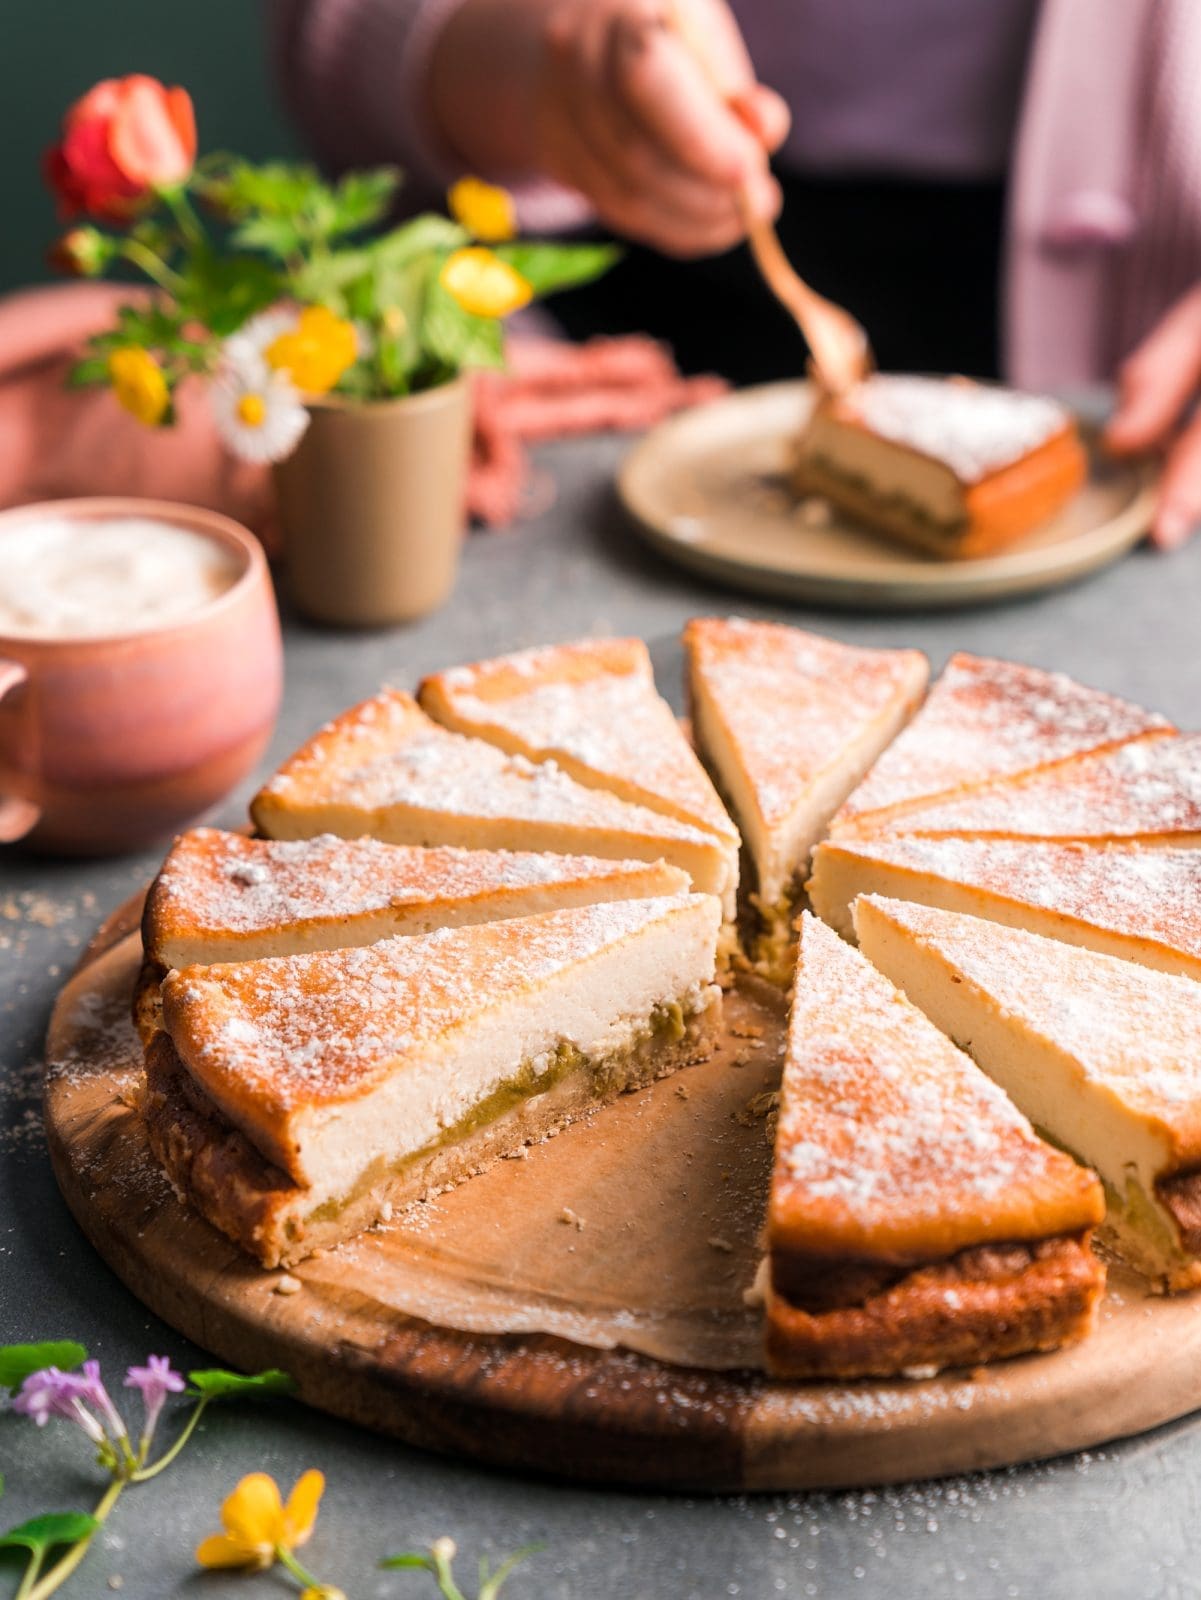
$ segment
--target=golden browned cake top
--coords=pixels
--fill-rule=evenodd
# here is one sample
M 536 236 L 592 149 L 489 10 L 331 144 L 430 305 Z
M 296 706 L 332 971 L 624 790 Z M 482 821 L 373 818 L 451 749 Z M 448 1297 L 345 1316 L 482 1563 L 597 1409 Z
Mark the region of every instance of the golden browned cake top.
M 896 825 L 904 833 L 1043 837 L 1053 839 L 1146 837 L 1201 832 L 1201 737 L 1165 735 L 1143 738 L 1021 778 L 1001 781 L 903 814 Z
M 771 1248 L 815 1257 L 931 1261 L 980 1243 L 1037 1239 L 1081 1230 L 1099 1222 L 1104 1208 L 1097 1179 L 1041 1140 L 1003 1093 L 861 955 L 808 913 L 802 918 L 800 956 L 784 1071 L 768 1223 Z
M 1075 426 L 1068 410 L 1047 397 L 961 379 L 878 373 L 871 375 L 833 405 L 834 414 L 894 443 L 943 463 L 963 484 L 971 485 L 1019 460 Z
M 326 835 L 295 841 L 255 839 L 213 828 L 195 828 L 177 838 L 150 892 L 144 926 L 147 953 L 156 957 L 160 943 L 179 936 L 259 932 L 407 907 L 487 904 L 504 917 L 506 904 L 537 888 L 600 884 L 606 899 L 623 885 L 667 873 L 674 881 L 660 893 L 687 887 L 684 874 L 638 862 L 541 853 L 398 846 L 367 838 L 348 840 Z
M 1177 1166 L 1194 1165 L 1201 1159 L 1201 985 L 1191 978 L 1154 971 L 1128 961 L 969 916 L 871 895 L 866 902 L 916 946 L 944 958 L 953 973 L 952 982 L 964 981 L 998 1010 L 1075 1058 L 1083 1080 L 1105 1086 L 1139 1117 L 1157 1123 L 1174 1152 Z
M 618 901 L 498 922 L 441 929 L 430 934 L 386 940 L 370 946 L 212 966 L 190 966 L 169 974 L 163 984 L 164 1020 L 173 1042 L 188 1071 L 226 1107 L 244 1107 L 250 1121 L 269 1121 L 296 1111 L 352 1100 L 369 1092 L 401 1063 L 480 1014 L 516 996 L 533 997 L 559 971 L 584 964 L 599 951 L 637 937 L 654 924 L 690 916 L 704 896 L 680 895 L 635 901 Z
M 799 796 L 869 728 L 919 693 L 926 679 L 926 658 L 917 650 L 857 649 L 790 626 L 739 619 L 702 618 L 690 621 L 683 634 L 693 676 L 704 687 L 752 785 L 765 823 L 772 827 L 789 815 Z
M 868 814 L 1027 772 L 1091 751 L 1113 746 L 1150 731 L 1168 729 L 1165 719 L 1106 693 L 1080 685 L 1065 675 L 1014 663 L 960 653 L 951 658 L 917 715 L 881 757 L 845 805 L 835 824 L 864 820 Z
M 706 843 L 709 837 L 700 829 L 574 781 L 553 762 L 533 762 L 520 755 L 508 755 L 485 741 L 451 732 L 431 721 L 408 693 L 390 688 L 335 718 L 295 753 L 264 786 L 251 807 L 257 816 L 264 801 L 287 808 L 331 804 L 371 811 L 408 807 L 464 817 L 500 818 Z
M 843 838 L 820 847 L 833 863 L 839 855 L 898 868 L 901 872 L 932 876 L 1009 901 L 1158 944 L 1201 960 L 1201 850 L 1020 840 L 874 835 L 866 839 Z
M 572 771 L 587 783 L 616 783 L 624 795 L 680 816 L 729 840 L 737 833 L 668 704 L 657 694 L 646 646 L 638 639 L 601 639 L 533 649 L 485 662 L 452 668 L 423 680 L 420 702 L 434 715 L 539 760 L 557 756 L 572 763 Z

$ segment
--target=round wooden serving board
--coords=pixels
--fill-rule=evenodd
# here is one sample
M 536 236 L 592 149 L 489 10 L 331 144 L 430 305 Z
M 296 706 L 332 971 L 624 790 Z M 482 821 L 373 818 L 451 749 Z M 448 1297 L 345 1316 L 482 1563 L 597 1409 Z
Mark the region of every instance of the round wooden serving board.
M 126 1013 L 140 954 L 135 905 L 106 925 L 58 999 L 49 1035 L 46 1123 L 53 1166 L 69 1206 L 99 1253 L 145 1305 L 208 1351 L 245 1370 L 278 1365 L 293 1374 L 307 1403 L 423 1447 L 548 1474 L 632 1485 L 732 1491 L 847 1487 L 946 1474 L 1052 1456 L 1144 1430 L 1201 1406 L 1201 1297 L 1150 1299 L 1115 1269 L 1096 1334 L 1075 1349 L 932 1379 L 811 1385 L 775 1383 L 753 1369 L 757 1316 L 741 1297 L 752 1270 L 770 1151 L 759 1098 L 778 1072 L 780 1006 L 751 987 L 729 998 L 730 1027 L 717 1058 L 622 1100 L 550 1141 L 342 1248 L 297 1267 L 298 1292 L 277 1293 L 281 1274 L 262 1271 L 177 1201 L 148 1154 L 134 1108 L 140 1056 Z M 692 1350 L 701 1366 L 665 1359 Z M 400 1309 L 420 1302 L 443 1319 Z M 719 1370 L 733 1354 L 744 1370 Z
M 748 388 L 666 420 L 631 449 L 619 472 L 618 493 L 643 536 L 668 559 L 731 586 L 767 595 L 838 608 L 900 610 L 961 607 L 1016 597 L 1073 581 L 1121 557 L 1146 534 L 1154 504 L 1156 471 L 1152 463 L 1109 461 L 1099 448 L 1096 428 L 1079 419 L 1089 456 L 1089 480 L 1066 508 L 1009 550 L 986 558 L 940 561 L 887 542 L 838 509 L 798 501 L 787 486 L 787 467 L 794 442 L 814 398 L 811 384 L 795 381 Z

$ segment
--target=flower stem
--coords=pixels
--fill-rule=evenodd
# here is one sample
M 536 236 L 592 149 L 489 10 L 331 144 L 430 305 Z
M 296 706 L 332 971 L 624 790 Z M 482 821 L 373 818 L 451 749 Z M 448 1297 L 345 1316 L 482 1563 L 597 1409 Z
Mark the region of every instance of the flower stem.
M 206 242 L 203 228 L 182 187 L 172 187 L 159 191 L 172 213 L 185 239 L 194 247 Z
M 177 296 L 185 286 L 183 278 L 172 270 L 157 254 L 138 241 L 127 238 L 122 241 L 118 252 L 160 287 L 173 296 Z
M 208 1404 L 208 1399 L 200 1399 L 177 1439 L 152 1466 L 142 1468 L 131 1474 L 131 1481 L 139 1483 L 144 1482 L 156 1476 L 176 1459 L 187 1443 L 199 1422 Z
M 41 1569 L 45 1549 L 34 1549 L 31 1554 L 29 1561 L 13 1600 L 26 1600 Z
M 82 1562 L 99 1527 L 93 1529 L 69 1548 L 66 1554 L 55 1563 L 27 1593 L 24 1600 L 44 1600 L 58 1589 Z M 98 1526 L 104 1523 L 125 1486 L 127 1480 L 117 1477 L 109 1486 L 94 1510 L 93 1516 Z
M 319 1590 L 323 1587 L 319 1580 L 301 1564 L 292 1551 L 280 1544 L 276 1549 L 276 1556 L 279 1562 L 305 1587 Z

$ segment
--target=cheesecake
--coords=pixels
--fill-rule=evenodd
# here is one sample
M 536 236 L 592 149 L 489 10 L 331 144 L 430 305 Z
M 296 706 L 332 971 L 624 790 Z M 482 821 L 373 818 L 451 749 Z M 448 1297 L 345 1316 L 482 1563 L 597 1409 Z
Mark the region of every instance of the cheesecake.
M 702 618 L 691 621 L 684 631 L 692 728 L 700 752 L 732 809 L 753 867 L 751 899 L 757 917 L 756 952 L 764 969 L 790 982 L 792 963 L 787 959 L 797 902 L 813 848 L 839 806 L 912 715 L 926 687 L 928 664 L 920 651 L 857 649 L 790 626 L 739 619 Z
M 874 373 L 843 395 L 820 397 L 802 431 L 793 460 L 792 486 L 799 495 L 820 495 L 884 536 L 938 558 L 957 559 L 987 556 L 1013 545 L 1062 509 L 1086 481 L 1087 458 L 1072 414 L 1049 398 L 962 379 Z
M 1185 1290 L 1201 1283 L 1201 984 L 952 912 L 871 897 L 857 901 L 854 914 L 860 949 L 948 1036 L 960 1043 L 1028 1118 L 1061 1148 L 1096 1170 L 1104 1184 L 1108 1208 L 1100 1236 L 1160 1290 Z
M 1201 736 L 1139 738 L 1114 749 L 1064 762 L 1026 777 L 998 782 L 905 813 L 895 821 L 898 832 L 915 835 L 1143 842 L 1194 846 L 1201 844 Z
M 713 979 L 721 906 L 712 896 L 682 894 L 577 908 L 396 938 L 368 946 L 174 970 L 163 983 L 164 1024 L 148 1050 L 143 1112 L 151 1146 L 181 1196 L 266 1267 L 290 1264 L 361 1231 L 390 1209 L 457 1181 L 617 1096 L 696 1059 L 707 1050 L 721 1008 Z
M 952 657 L 915 717 L 879 759 L 833 820 L 832 832 L 890 826 L 909 809 L 958 796 L 989 783 L 1030 774 L 1083 755 L 1114 748 L 1135 739 L 1162 737 L 1174 731 L 1164 719 L 1107 693 L 1078 684 L 1066 675 L 1014 663 L 961 653 Z
M 253 799 L 250 813 L 259 832 L 272 839 L 300 839 L 328 833 L 347 838 L 369 836 L 394 844 L 592 856 L 621 861 L 667 862 L 686 872 L 695 891 L 721 895 L 733 917 L 736 891 L 728 847 L 711 832 L 576 782 L 554 761 L 535 762 L 439 726 L 405 692 L 389 688 L 335 718 L 288 759 Z
M 1016 840 L 876 836 L 863 840 L 829 840 L 818 847 L 807 890 L 813 910 L 843 936 L 854 938 L 852 905 L 859 895 L 879 895 L 970 915 L 1132 961 L 1153 969 L 1201 979 L 1201 850 L 1116 843 L 1097 845 Z
M 729 851 L 732 877 L 736 878 L 739 841 L 737 831 L 669 705 L 657 692 L 647 647 L 640 639 L 612 637 L 529 650 L 432 674 L 421 683 L 418 697 L 425 711 L 446 727 L 489 740 L 504 751 L 535 761 L 552 760 L 579 782 L 715 834 Z
M 346 840 L 329 834 L 295 842 L 258 839 L 213 828 L 195 828 L 177 838 L 147 896 L 142 923 L 144 965 L 135 990 L 133 1017 L 144 1042 L 161 1026 L 160 985 L 167 970 L 369 944 L 386 938 L 606 901 L 671 895 L 689 889 L 688 875 L 667 864 L 536 853 L 397 846 L 369 838 Z
M 1105 1211 L 1097 1177 L 1042 1140 L 997 1086 L 857 951 L 807 913 L 801 918 L 799 959 L 785 1057 L 766 1230 L 768 1257 L 766 1356 L 769 1372 L 784 1378 L 855 1378 L 934 1370 L 1058 1347 L 1090 1331 L 1105 1272 L 1090 1248 L 1090 1233 Z

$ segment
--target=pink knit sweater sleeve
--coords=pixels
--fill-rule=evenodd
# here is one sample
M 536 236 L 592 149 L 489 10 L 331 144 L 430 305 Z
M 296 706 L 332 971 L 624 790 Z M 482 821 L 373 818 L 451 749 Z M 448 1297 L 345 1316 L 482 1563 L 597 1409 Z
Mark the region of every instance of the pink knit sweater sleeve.
M 270 11 L 273 48 L 287 106 L 322 162 L 336 171 L 359 165 L 396 163 L 407 173 L 403 204 L 408 211 L 437 201 L 463 169 L 429 123 L 425 90 L 432 54 L 440 32 L 464 0 L 271 0 Z M 588 219 L 588 208 L 581 196 L 540 178 L 484 173 L 514 187 L 523 226 L 532 232 L 573 227 Z

